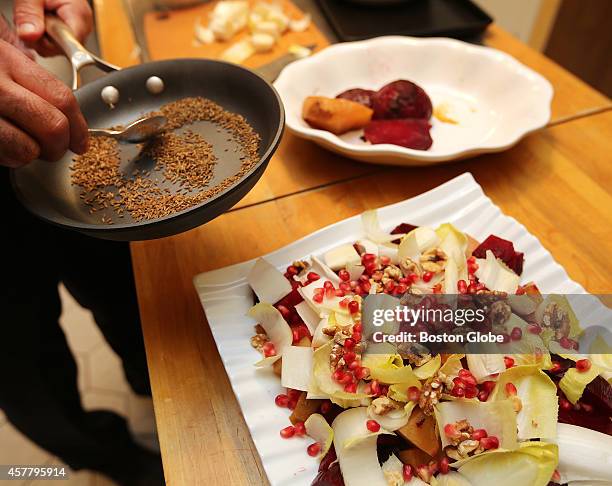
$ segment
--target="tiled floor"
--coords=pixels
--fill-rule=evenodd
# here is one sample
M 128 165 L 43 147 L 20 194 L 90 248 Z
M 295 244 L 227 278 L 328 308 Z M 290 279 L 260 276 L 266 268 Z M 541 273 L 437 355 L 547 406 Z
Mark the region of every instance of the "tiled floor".
M 119 359 L 104 341 L 89 312 L 81 308 L 64 288 L 60 287 L 63 309 L 61 324 L 79 366 L 79 387 L 85 409 L 103 408 L 115 411 L 127 417 L 131 429 L 138 441 L 146 447 L 159 451 L 151 401 L 137 396 L 132 393 L 123 375 Z M 33 444 L 9 423 L 0 410 L 0 464 L 50 464 L 60 464 L 59 460 Z M 86 471 L 70 472 L 70 479 L 55 484 L 86 486 L 113 486 L 113 482 L 98 474 Z M 28 486 L 44 486 L 54 483 L 49 481 L 0 481 L 0 484 Z

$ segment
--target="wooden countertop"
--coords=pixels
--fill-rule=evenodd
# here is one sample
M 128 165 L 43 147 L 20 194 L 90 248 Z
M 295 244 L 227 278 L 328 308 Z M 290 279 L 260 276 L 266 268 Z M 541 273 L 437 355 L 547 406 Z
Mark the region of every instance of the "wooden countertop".
M 507 214 L 521 221 L 569 272 L 570 276 L 594 293 L 610 293 L 611 261 L 600 258 L 612 249 L 612 172 L 610 168 L 610 141 L 612 137 L 612 104 L 606 98 L 548 59 L 518 41 L 497 26 L 491 26 L 484 43 L 508 52 L 549 79 L 555 88 L 552 123 L 506 152 L 481 156 L 467 161 L 433 168 L 402 169 L 370 166 L 343 159 L 287 134 L 264 176 L 251 193 L 233 210 L 200 228 L 169 238 L 132 244 L 132 253 L 153 392 L 155 411 L 167 484 L 179 486 L 204 484 L 243 485 L 266 484 L 267 480 L 226 375 L 191 280 L 195 274 L 262 255 L 287 244 L 322 227 L 368 209 L 399 201 L 427 190 L 465 171 L 471 171 L 491 199 Z M 132 36 L 117 27 L 124 19 L 119 0 L 96 0 L 98 32 L 104 58 L 122 65 Z

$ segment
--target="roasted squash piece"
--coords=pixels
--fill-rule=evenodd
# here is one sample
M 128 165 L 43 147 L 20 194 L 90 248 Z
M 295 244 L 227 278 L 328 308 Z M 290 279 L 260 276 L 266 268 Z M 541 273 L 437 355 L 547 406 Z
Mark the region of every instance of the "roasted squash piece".
M 321 96 L 312 96 L 305 99 L 303 107 L 302 117 L 313 127 L 329 131 L 337 135 L 345 133 L 349 131 L 365 127 L 370 121 L 373 114 L 373 110 L 359 103 L 344 99 L 320 97 Z
M 420 408 L 415 408 L 411 415 L 407 424 L 396 431 L 401 437 L 431 456 L 436 456 L 440 449 L 440 442 L 436 430 L 436 422 L 433 416 L 426 416 Z
M 306 398 L 306 392 L 302 392 L 299 398 L 295 408 L 290 416 L 290 420 L 293 425 L 297 422 L 304 422 L 314 413 L 318 412 L 323 400 L 309 399 Z
M 282 375 L 282 358 L 279 359 L 273 363 L 273 368 L 274 374 L 278 376 L 280 378 Z
M 419 466 L 423 464 L 427 464 L 434 459 L 433 457 L 418 448 L 414 448 L 410 449 L 399 451 L 397 455 L 403 464 L 407 464 L 411 465 L 415 469 Z

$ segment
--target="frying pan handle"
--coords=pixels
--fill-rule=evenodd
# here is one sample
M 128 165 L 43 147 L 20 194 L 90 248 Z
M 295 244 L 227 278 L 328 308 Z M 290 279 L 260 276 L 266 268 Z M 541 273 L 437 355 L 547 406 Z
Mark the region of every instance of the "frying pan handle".
M 80 86 L 80 71 L 84 66 L 94 65 L 103 71 L 110 72 L 121 69 L 104 61 L 87 50 L 77 39 L 69 27 L 58 17 L 54 15 L 45 15 L 46 33 L 62 50 L 70 62 L 73 70 L 73 76 L 72 89 L 75 90 Z

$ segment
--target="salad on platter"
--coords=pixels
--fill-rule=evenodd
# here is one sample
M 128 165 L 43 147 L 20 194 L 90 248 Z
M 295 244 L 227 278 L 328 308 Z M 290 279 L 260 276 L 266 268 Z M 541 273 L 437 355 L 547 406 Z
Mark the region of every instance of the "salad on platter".
M 264 259 L 257 259 L 247 278 L 259 301 L 248 313 L 255 323 L 251 344 L 263 356 L 254 364 L 264 373 L 275 372 L 286 391 L 275 396 L 275 405 L 289 410 L 288 425 L 277 433 L 285 440 L 306 436 L 305 453 L 321 461 L 313 485 L 379 486 L 420 485 L 458 486 L 505 485 L 545 486 L 549 484 L 612 484 L 612 356 L 606 340 L 598 335 L 585 350 L 581 338 L 585 334 L 566 296 L 541 294 L 535 282 L 521 283 L 525 255 L 515 250 L 512 242 L 492 235 L 480 243 L 447 222 L 436 228 L 401 224 L 388 233 L 381 229 L 375 210 L 362 214 L 363 237 L 286 267 L 284 274 Z M 432 346 L 403 341 L 378 343 L 373 341 L 373 329 L 366 317 L 366 308 L 375 296 L 424 309 L 467 305 L 478 308 L 486 318 L 477 324 L 461 326 L 461 333 L 476 331 L 497 337 L 496 353 L 468 353 L 459 347 L 438 351 Z M 400 322 L 388 334 L 437 326 L 436 332 L 457 333 L 456 329 L 440 323 Z M 606 461 L 577 447 L 570 462 L 577 467 L 563 467 L 560 460 L 579 440 L 605 454 Z M 439 298 L 451 295 L 456 300 L 446 301 Z

